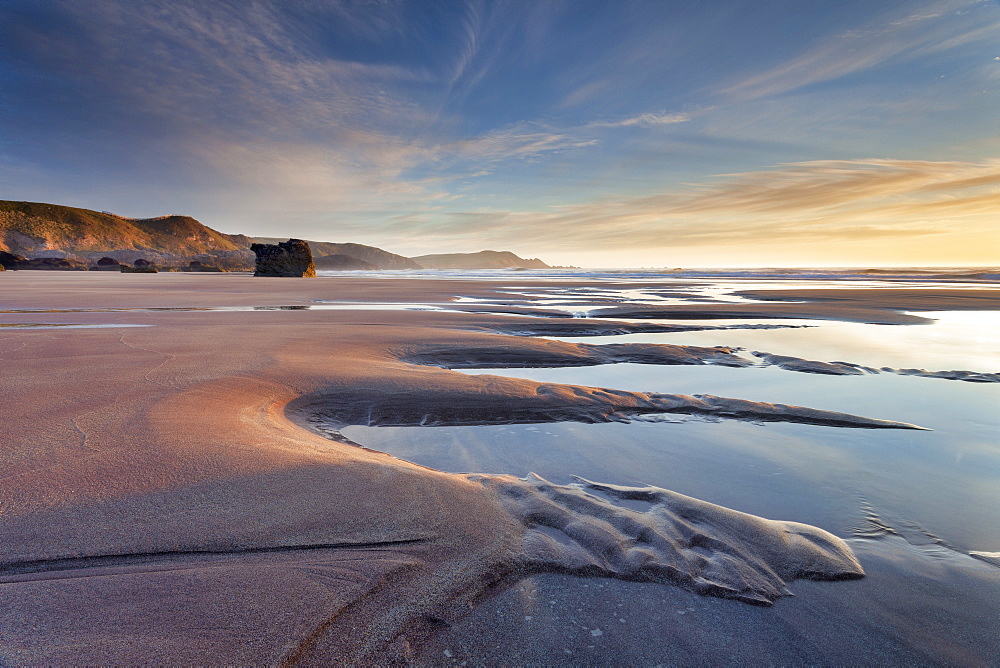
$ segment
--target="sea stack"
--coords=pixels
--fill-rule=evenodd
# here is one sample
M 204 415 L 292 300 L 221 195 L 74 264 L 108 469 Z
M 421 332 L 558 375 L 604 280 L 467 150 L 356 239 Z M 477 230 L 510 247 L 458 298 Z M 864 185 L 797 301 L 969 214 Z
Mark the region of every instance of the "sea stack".
M 281 242 L 277 244 L 263 244 L 255 243 L 251 245 L 251 250 L 256 254 L 256 269 L 253 276 L 295 277 L 316 277 L 316 272 L 310 248 L 305 241 L 297 239 L 290 239 L 286 242 Z

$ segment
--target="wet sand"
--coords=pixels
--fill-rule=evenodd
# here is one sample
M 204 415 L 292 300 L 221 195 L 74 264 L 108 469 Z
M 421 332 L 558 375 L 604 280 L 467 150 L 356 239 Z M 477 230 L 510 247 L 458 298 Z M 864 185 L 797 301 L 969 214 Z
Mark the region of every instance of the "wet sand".
M 496 333 L 506 327 L 531 325 L 532 319 L 509 315 L 396 310 L 195 311 L 149 310 L 229 306 L 307 306 L 315 300 L 438 303 L 459 295 L 488 299 L 508 283 L 411 279 L 263 279 L 240 275 L 134 275 L 4 272 L 0 324 L 113 325 L 104 329 L 0 329 L 5 423 L 0 442 L 0 576 L 6 603 L 0 614 L 0 659 L 5 663 L 377 663 L 413 659 L 484 594 L 532 573 L 570 573 L 654 582 L 659 586 L 767 604 L 796 589 L 795 579 L 854 580 L 864 573 L 846 542 L 813 526 L 765 520 L 662 490 L 553 485 L 537 480 L 442 473 L 323 436 L 310 420 L 316 416 L 345 424 L 473 424 L 559 420 L 607 421 L 647 412 L 709 412 L 720 418 L 774 419 L 846 427 L 913 428 L 878 415 L 851 415 L 737 398 L 658 395 L 462 374 L 443 367 L 493 360 L 500 366 L 614 363 L 699 364 L 729 361 L 727 350 L 686 347 L 585 346 Z M 914 298 L 883 291 L 864 302 L 813 302 L 789 316 L 905 322 Z M 933 298 L 933 309 L 965 308 L 967 292 L 954 290 Z M 698 310 L 732 318 L 732 304 L 704 304 Z M 773 316 L 779 304 L 741 305 Z M 580 329 L 625 326 L 580 320 Z

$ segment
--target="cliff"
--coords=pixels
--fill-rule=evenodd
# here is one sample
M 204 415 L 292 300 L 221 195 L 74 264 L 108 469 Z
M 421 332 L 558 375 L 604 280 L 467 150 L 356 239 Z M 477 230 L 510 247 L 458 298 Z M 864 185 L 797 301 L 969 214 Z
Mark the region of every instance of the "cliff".
M 0 200 L 0 250 L 29 256 L 50 250 L 58 250 L 74 254 L 100 253 L 113 250 L 153 251 L 163 254 L 187 256 L 224 251 L 246 251 L 251 243 L 250 239 L 242 235 L 227 235 L 212 229 L 188 216 L 174 215 L 145 219 L 128 218 L 108 213 L 51 204 Z

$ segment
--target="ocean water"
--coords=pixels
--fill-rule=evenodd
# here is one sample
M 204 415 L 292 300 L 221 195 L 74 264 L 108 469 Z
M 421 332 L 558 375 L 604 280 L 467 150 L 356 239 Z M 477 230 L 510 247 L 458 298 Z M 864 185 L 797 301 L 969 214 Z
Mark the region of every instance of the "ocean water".
M 849 541 L 869 575 L 861 581 L 836 583 L 792 582 L 793 597 L 766 609 L 701 597 L 672 587 L 553 575 L 535 576 L 484 602 L 465 619 L 435 638 L 420 655 L 423 663 L 587 665 L 729 665 L 755 663 L 1000 665 L 1000 568 L 973 557 L 974 552 L 1000 552 L 1000 385 L 891 374 L 832 376 L 785 371 L 776 367 L 660 366 L 617 364 L 604 366 L 463 371 L 562 383 L 641 391 L 713 395 L 798 405 L 918 424 L 929 431 L 875 430 L 678 417 L 610 424 L 555 423 L 453 427 L 345 427 L 342 433 L 355 442 L 424 465 L 451 472 L 536 473 L 556 483 L 569 483 L 572 476 L 625 485 L 654 485 L 763 517 L 814 524 Z M 734 346 L 773 353 L 815 360 L 931 370 L 1000 371 L 997 312 L 935 312 L 932 325 L 889 326 L 823 321 L 777 322 L 810 326 L 791 329 L 736 329 L 564 339 L 592 343 L 642 342 Z M 554 307 L 553 300 L 572 299 L 574 310 L 650 298 L 672 287 L 666 283 L 626 293 L 615 288 L 510 292 L 520 305 Z M 720 299 L 759 280 L 756 276 L 710 280 L 687 299 Z M 781 276 L 771 282 L 825 283 L 830 277 Z M 853 285 L 882 283 L 861 275 Z M 932 287 L 943 283 L 923 279 L 918 285 Z M 769 323 L 764 318 L 732 324 Z
M 914 285 L 936 283 L 996 284 L 1000 279 L 1000 267 L 917 268 L 827 268 L 679 269 L 582 269 L 576 268 L 461 270 L 426 270 L 318 271 L 319 276 L 356 276 L 394 278 L 409 277 L 469 280 L 476 279 L 491 280 L 512 278 L 528 280 L 540 279 L 544 280 L 617 281 L 648 280 L 667 283 L 674 281 L 738 282 L 750 289 L 757 288 L 755 281 L 801 281 L 813 287 L 840 287 L 847 283 L 880 286 L 890 284 Z M 828 280 L 829 285 L 820 284 Z

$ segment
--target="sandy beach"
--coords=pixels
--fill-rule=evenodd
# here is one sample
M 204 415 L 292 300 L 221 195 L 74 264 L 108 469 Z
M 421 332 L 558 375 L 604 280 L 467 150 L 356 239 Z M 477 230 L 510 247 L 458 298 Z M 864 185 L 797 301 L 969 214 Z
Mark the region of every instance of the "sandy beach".
M 274 279 L 238 275 L 17 272 L 0 275 L 0 348 L 5 425 L 0 440 L 0 664 L 47 664 L 450 664 L 454 646 L 474 637 L 513 638 L 525 630 L 482 621 L 532 577 L 666 590 L 669 597 L 702 602 L 731 624 L 782 608 L 792 593 L 814 602 L 831 593 L 838 605 L 861 610 L 892 589 L 883 578 L 865 578 L 865 555 L 891 563 L 894 557 L 793 516 L 766 517 L 665 489 L 582 480 L 567 482 L 478 470 L 447 472 L 378 452 L 339 433 L 350 424 L 381 427 L 624 423 L 639 417 L 680 415 L 845 431 L 916 433 L 930 426 L 907 416 L 763 400 L 752 395 L 698 395 L 592 386 L 504 376 L 504 368 L 567 368 L 622 364 L 739 369 L 763 361 L 782 373 L 931 375 L 922 383 L 996 382 L 996 368 L 916 369 L 862 367 L 847 360 L 779 356 L 750 358 L 735 348 L 657 343 L 588 343 L 533 337 L 558 330 L 569 336 L 672 331 L 670 326 L 642 320 L 743 319 L 841 321 L 903 325 L 930 321 L 920 312 L 998 310 L 1000 290 L 875 288 L 746 291 L 740 303 L 614 304 L 594 310 L 590 318 L 554 317 L 511 293 L 581 289 L 586 283 L 530 277 L 483 280 L 350 277 Z M 968 649 L 997 626 L 993 620 L 941 655 L 865 653 L 864 642 L 849 642 L 854 660 L 931 660 L 986 665 L 1000 658 L 995 644 Z M 642 659 L 702 663 L 719 661 L 718 638 L 697 643 L 674 627 L 660 642 L 673 650 Z M 953 592 L 1000 589 L 1000 569 L 967 556 Z M 733 659 L 799 663 L 819 660 L 815 639 L 800 655 L 785 641 L 762 653 Z M 799 622 L 819 637 L 864 637 L 865 631 L 834 624 L 824 633 L 817 618 Z M 553 661 L 543 647 L 528 655 L 492 654 L 497 664 Z M 490 663 L 490 655 L 468 647 L 470 660 Z M 996 613 L 995 604 L 981 599 L 976 610 Z M 621 289 L 650 287 L 647 283 L 622 281 Z M 494 369 L 484 374 L 461 373 L 465 367 Z M 564 475 L 584 475 L 567 460 Z M 903 564 L 892 576 L 910 583 Z

